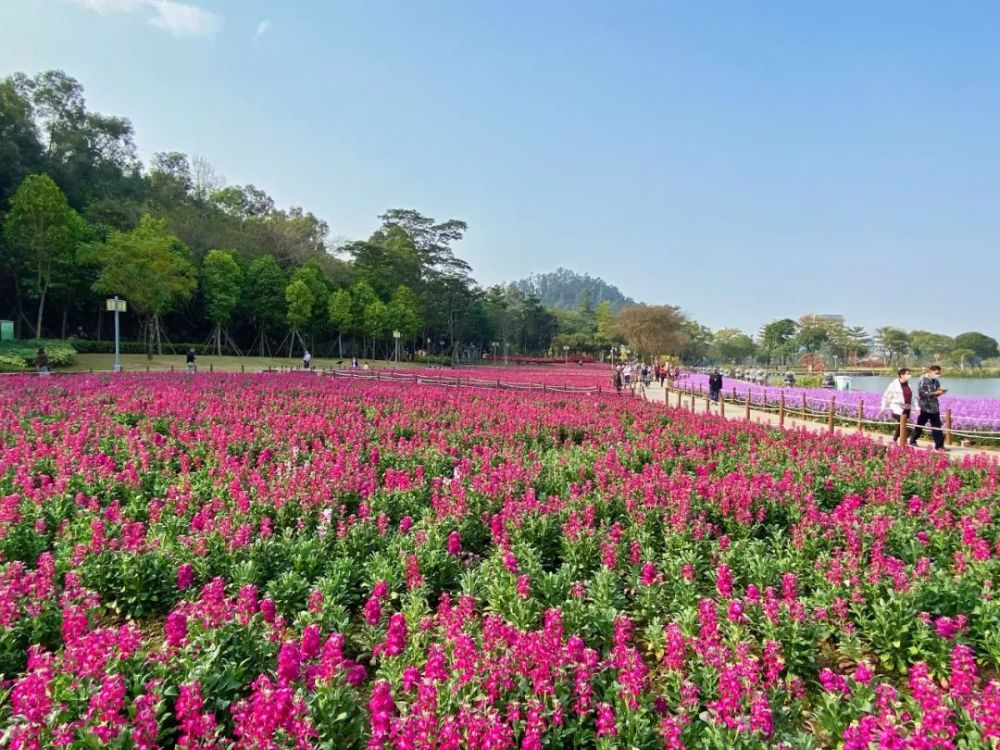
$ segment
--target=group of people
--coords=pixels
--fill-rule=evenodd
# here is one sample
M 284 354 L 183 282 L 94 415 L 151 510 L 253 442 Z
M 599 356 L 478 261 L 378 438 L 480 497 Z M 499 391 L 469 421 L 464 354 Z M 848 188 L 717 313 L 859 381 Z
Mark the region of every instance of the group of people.
M 911 372 L 909 368 L 900 368 L 897 373 L 897 379 L 893 380 L 886 389 L 882 397 L 881 408 L 883 412 L 890 412 L 895 421 L 894 439 L 899 440 L 904 414 L 909 422 L 915 395 L 919 413 L 914 431 L 909 437 L 909 445 L 916 446 L 928 422 L 935 449 L 939 451 L 948 451 L 944 444 L 939 398 L 948 391 L 940 386 L 941 366 L 931 364 L 919 381 L 916 394 L 910 384 Z
M 655 380 L 662 387 L 667 380 L 672 382 L 679 377 L 679 370 L 675 365 L 658 363 L 649 364 L 644 362 L 635 364 L 630 361 L 625 361 L 613 366 L 612 382 L 617 391 L 621 392 L 623 388 L 632 389 L 637 384 L 647 387 Z

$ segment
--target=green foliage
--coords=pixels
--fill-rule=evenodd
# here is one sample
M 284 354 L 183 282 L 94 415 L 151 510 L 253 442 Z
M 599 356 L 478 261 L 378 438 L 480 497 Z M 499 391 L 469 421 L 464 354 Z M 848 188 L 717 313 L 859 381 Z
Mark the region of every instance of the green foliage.
M 300 279 L 290 282 L 286 289 L 285 296 L 287 307 L 286 320 L 293 330 L 303 330 L 308 324 L 312 316 L 314 301 L 313 294 L 306 282 Z
M 175 236 L 166 231 L 165 222 L 147 215 L 142 217 L 139 226 L 130 232 L 113 232 L 106 242 L 94 246 L 89 249 L 88 258 L 100 267 L 100 272 L 93 286 L 95 291 L 105 294 L 121 296 L 140 313 L 161 316 L 173 309 L 176 304 L 190 299 L 197 286 L 196 272 L 185 245 Z
M 242 291 L 242 271 L 232 251 L 212 249 L 208 252 L 202 264 L 202 281 L 209 319 L 221 326 L 229 325 L 233 314 L 239 303 Z
M 46 340 L 34 340 L 30 342 L 20 341 L 0 342 L 0 371 L 11 372 L 16 372 L 34 369 L 38 348 L 44 348 L 48 356 L 50 368 L 66 367 L 72 365 L 78 352 L 66 342 Z
M 84 221 L 69 205 L 65 195 L 47 174 L 27 176 L 10 201 L 10 207 L 4 222 L 4 232 L 7 245 L 15 255 L 15 266 L 19 265 L 24 269 L 26 286 L 38 301 L 36 335 L 40 337 L 46 297 L 53 282 L 66 279 L 75 261 L 76 247 L 84 233 Z

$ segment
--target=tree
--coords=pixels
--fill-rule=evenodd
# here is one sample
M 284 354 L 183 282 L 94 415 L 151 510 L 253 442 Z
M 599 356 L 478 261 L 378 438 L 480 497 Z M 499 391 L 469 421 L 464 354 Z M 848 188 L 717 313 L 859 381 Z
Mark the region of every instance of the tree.
M 764 325 L 760 332 L 761 348 L 766 355 L 769 365 L 774 358 L 778 358 L 780 363 L 784 364 L 788 357 L 793 353 L 794 341 L 798 329 L 798 325 L 793 319 L 785 318 L 772 321 Z
M 909 335 L 901 329 L 889 326 L 885 326 L 876 329 L 876 341 L 881 348 L 887 360 L 887 364 L 891 364 L 894 360 L 898 364 L 902 363 L 902 359 L 910 349 L 910 344 Z
M 636 305 L 624 308 L 618 312 L 616 319 L 617 327 L 627 340 L 631 348 L 642 355 L 655 358 L 663 355 L 676 356 L 680 354 L 689 339 L 684 329 L 685 318 L 678 308 L 671 306 L 656 306 Z
M 289 358 L 293 348 L 296 336 L 301 340 L 301 332 L 309 323 L 312 317 L 315 299 L 311 290 L 304 280 L 297 279 L 290 282 L 285 291 L 287 307 L 286 319 L 291 329 L 289 340 Z
M 101 267 L 93 288 L 99 293 L 122 296 L 138 312 L 144 316 L 148 357 L 152 357 L 152 344 L 155 336 L 159 348 L 160 319 L 178 303 L 190 299 L 197 286 L 197 274 L 186 247 L 177 237 L 168 233 L 164 222 L 147 215 L 142 218 L 138 227 L 130 232 L 113 232 L 107 240 L 90 248 L 87 258 Z
M 352 300 L 350 292 L 346 289 L 338 289 L 330 293 L 327 306 L 329 322 L 338 335 L 338 356 L 343 358 L 343 347 L 342 334 L 354 330 L 355 325 L 352 308 Z
M 954 342 L 955 347 L 959 349 L 970 349 L 975 352 L 976 357 L 983 359 L 988 359 L 998 356 L 998 344 L 997 340 L 989 336 L 979 332 L 966 332 L 955 337 Z
M 606 299 L 597 304 L 595 309 L 596 337 L 598 345 L 602 348 L 611 346 L 614 340 L 615 333 L 614 314 L 612 303 Z
M 719 359 L 722 363 L 741 363 L 753 355 L 756 347 L 751 337 L 736 328 L 725 328 L 714 333 L 714 346 Z
M 954 339 L 946 335 L 920 330 L 910 332 L 910 341 L 914 354 L 918 357 L 936 360 L 943 357 L 956 348 Z
M 390 327 L 395 330 L 399 330 L 403 339 L 411 340 L 419 330 L 420 322 L 419 304 L 415 294 L 409 287 L 401 285 L 396 289 L 388 306 L 388 322 Z
M 206 254 L 202 267 L 203 289 L 206 301 L 206 309 L 209 318 L 215 325 L 216 355 L 221 355 L 221 343 L 226 327 L 230 324 L 234 312 L 239 304 L 242 291 L 242 271 L 232 252 L 227 250 L 212 249 Z
M 277 331 L 285 324 L 287 307 L 285 292 L 287 285 L 286 276 L 273 256 L 265 255 L 255 259 L 249 264 L 245 277 L 245 291 L 243 303 L 246 307 L 245 316 L 253 322 L 257 332 L 257 339 L 254 343 L 255 347 L 259 342 L 259 351 L 262 357 L 267 347 L 267 333 Z
M 813 354 L 819 351 L 825 342 L 826 343 L 829 337 L 828 327 L 814 316 L 805 316 L 798 322 L 798 331 L 795 340 L 799 347 L 809 354 Z
M 388 331 L 389 323 L 389 312 L 387 306 L 377 297 L 365 306 L 362 317 L 363 333 L 372 340 L 372 358 L 377 357 L 376 346 L 377 341 L 385 337 Z
M 69 205 L 64 194 L 47 174 L 27 176 L 12 198 L 4 226 L 7 244 L 22 258 L 24 267 L 31 270 L 32 291 L 38 302 L 35 332 L 36 338 L 41 338 L 43 317 L 47 295 L 58 270 L 67 271 L 75 262 L 75 250 L 84 230 L 83 220 Z

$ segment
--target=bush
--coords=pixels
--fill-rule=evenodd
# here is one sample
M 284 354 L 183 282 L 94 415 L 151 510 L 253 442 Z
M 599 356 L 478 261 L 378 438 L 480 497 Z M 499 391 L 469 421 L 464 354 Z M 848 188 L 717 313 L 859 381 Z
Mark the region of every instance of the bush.
M 74 363 L 77 351 L 66 342 L 57 340 L 42 340 L 27 340 L 0 342 L 0 372 L 20 372 L 32 370 L 35 366 L 37 352 L 39 348 L 44 348 L 48 355 L 50 368 L 68 367 Z
M 114 341 L 100 341 L 88 339 L 74 339 L 71 344 L 79 353 L 94 354 L 109 354 L 114 352 Z M 197 355 L 210 355 L 214 353 L 214 344 L 169 343 L 163 342 L 162 347 L 163 354 L 180 355 L 186 353 L 189 348 L 193 348 Z M 143 341 L 120 341 L 120 353 L 125 354 L 146 354 L 148 345 Z

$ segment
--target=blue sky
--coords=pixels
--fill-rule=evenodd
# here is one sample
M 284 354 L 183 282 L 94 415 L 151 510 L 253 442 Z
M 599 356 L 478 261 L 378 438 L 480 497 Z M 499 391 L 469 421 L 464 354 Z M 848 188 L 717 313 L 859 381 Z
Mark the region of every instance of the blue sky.
M 469 1 L 264 2 L 260 0 L 7 0 L 0 5 L 0 74 L 60 67 L 83 82 L 92 109 L 131 117 L 143 157 L 171 149 L 206 157 L 231 183 L 263 186 L 281 204 L 299 204 L 328 220 L 333 236 L 365 237 L 388 207 L 412 207 L 438 218 L 463 218 L 471 227 L 460 251 L 485 285 L 563 266 L 601 276 L 639 300 L 677 304 L 713 328 L 732 325 L 752 331 L 769 319 L 811 312 L 844 313 L 853 324 L 1000 332 L 1000 2 L 503 2 Z

